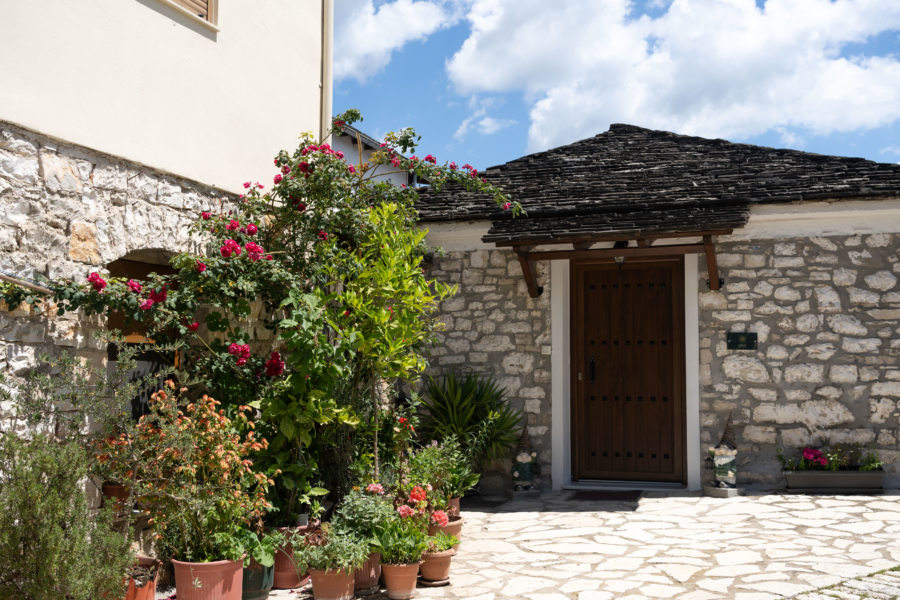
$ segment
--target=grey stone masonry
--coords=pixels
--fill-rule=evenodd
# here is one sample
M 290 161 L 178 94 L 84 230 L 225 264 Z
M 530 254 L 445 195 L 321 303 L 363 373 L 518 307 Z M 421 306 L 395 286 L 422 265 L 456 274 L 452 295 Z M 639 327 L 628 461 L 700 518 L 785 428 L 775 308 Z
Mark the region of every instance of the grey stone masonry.
M 729 412 L 733 412 L 739 450 L 739 482 L 782 486 L 776 448 L 795 453 L 804 446 L 853 441 L 877 448 L 886 463 L 886 485 L 900 484 L 900 420 L 900 234 L 879 234 L 764 241 L 720 241 L 717 246 L 721 277 L 726 281 L 721 291 L 708 291 L 706 272 L 701 272 L 699 303 L 700 307 L 701 450 L 717 441 Z M 757 332 L 757 350 L 727 350 L 725 333 L 737 331 Z
M 511 250 L 497 249 L 449 253 L 435 257 L 429 275 L 443 282 L 458 285 L 458 294 L 442 302 L 440 318 L 444 325 L 437 344 L 430 352 L 430 374 L 437 376 L 450 370 L 462 372 L 470 371 L 492 376 L 497 383 L 506 389 L 507 402 L 524 413 L 533 450 L 537 452 L 542 474 L 537 481 L 545 490 L 550 487 L 551 436 L 550 431 L 551 368 L 550 343 L 550 294 L 548 262 L 539 263 L 538 277 L 544 287 L 544 293 L 538 299 L 529 297 L 517 258 Z
M 201 210 L 216 209 L 224 192 L 135 163 L 77 146 L 0 121 L 0 270 L 10 275 L 34 279 L 39 276 L 83 280 L 92 271 L 103 272 L 104 266 L 117 259 L 141 252 L 162 256 L 195 248 L 187 229 Z M 68 314 L 59 319 L 48 305 L 38 312 L 0 304 L 0 372 L 15 376 L 24 372 L 40 354 L 53 354 L 58 347 L 102 364 L 107 354 L 91 333 L 103 324 Z

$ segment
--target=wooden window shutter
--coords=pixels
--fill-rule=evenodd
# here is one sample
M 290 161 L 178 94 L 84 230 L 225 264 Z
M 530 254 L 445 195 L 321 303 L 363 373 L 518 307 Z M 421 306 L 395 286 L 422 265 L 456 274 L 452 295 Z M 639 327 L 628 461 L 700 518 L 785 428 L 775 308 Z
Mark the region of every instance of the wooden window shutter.
M 217 24 L 217 10 L 218 0 L 172 0 L 177 4 L 181 6 L 187 10 L 203 19 L 208 21 L 213 24 Z

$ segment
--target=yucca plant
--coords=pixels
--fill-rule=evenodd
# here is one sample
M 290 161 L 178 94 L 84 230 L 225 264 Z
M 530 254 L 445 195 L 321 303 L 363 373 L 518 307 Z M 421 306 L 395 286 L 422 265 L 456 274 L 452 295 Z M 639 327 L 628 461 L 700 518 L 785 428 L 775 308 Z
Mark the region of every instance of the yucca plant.
M 492 377 L 470 372 L 462 376 L 450 371 L 440 381 L 428 376 L 426 384 L 428 396 L 423 403 L 425 433 L 439 440 L 454 437 L 460 441 L 468 458 L 475 467 L 479 467 L 486 461 L 502 457 L 514 447 L 521 433 L 522 414 L 504 402 L 506 390 L 498 385 Z

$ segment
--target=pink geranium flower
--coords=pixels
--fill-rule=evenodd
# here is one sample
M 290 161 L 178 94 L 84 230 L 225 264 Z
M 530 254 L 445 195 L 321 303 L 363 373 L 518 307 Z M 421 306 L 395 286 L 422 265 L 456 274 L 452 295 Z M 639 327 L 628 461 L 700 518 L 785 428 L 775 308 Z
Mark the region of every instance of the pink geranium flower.
M 445 527 L 449 522 L 449 518 L 444 510 L 438 510 L 432 513 L 431 519 L 431 523 L 436 525 L 440 527 Z
M 397 511 L 402 518 L 407 518 L 412 516 L 416 514 L 415 509 L 405 504 L 403 504 L 397 507 Z
M 416 502 L 420 502 L 426 500 L 426 491 L 420 486 L 416 486 L 412 488 L 409 497 L 410 501 Z

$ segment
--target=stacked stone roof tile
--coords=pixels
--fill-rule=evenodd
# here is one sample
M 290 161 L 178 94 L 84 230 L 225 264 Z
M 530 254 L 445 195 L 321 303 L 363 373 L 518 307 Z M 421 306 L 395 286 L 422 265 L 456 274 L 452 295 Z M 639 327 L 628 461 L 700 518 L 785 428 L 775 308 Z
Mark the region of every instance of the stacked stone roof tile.
M 487 169 L 482 175 L 524 206 L 528 216 L 513 219 L 486 196 L 447 187 L 439 192 L 423 192 L 418 207 L 422 221 L 493 220 L 493 226 L 483 240 L 492 242 L 523 241 L 620 234 L 647 235 L 733 228 L 745 225 L 751 204 L 900 197 L 900 165 L 878 163 L 859 158 L 837 157 L 680 135 L 628 125 L 612 125 L 608 132 L 561 147 L 530 155 Z

